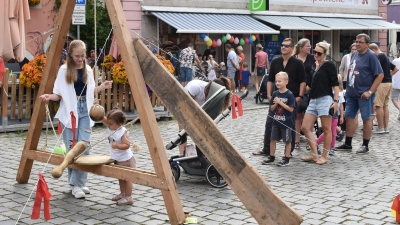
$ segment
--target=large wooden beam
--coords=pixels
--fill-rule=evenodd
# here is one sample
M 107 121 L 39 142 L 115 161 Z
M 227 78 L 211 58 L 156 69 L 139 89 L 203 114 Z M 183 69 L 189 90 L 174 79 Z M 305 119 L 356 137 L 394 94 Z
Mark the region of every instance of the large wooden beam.
M 115 165 L 114 164 L 108 165 L 84 165 L 70 164 L 69 168 L 90 172 L 94 174 L 115 178 L 120 180 L 124 180 L 136 183 L 142 185 L 148 186 L 164 190 L 168 190 L 167 186 L 164 179 L 157 177 L 155 173 L 143 170 L 121 166 Z M 26 153 L 26 157 L 30 160 L 34 160 L 55 165 L 59 165 L 64 161 L 64 156 L 53 153 L 50 159 L 50 152 L 42 150 L 31 150 Z
M 66 39 L 66 38 L 70 25 L 75 4 L 73 0 L 64 1 L 61 5 L 57 21 L 54 26 L 56 28 L 47 56 L 47 60 L 44 72 L 43 72 L 40 86 L 38 91 L 37 96 L 47 93 L 52 93 L 53 85 L 57 75 L 61 55 Z M 30 125 L 21 157 L 18 171 L 16 179 L 18 183 L 27 183 L 29 179 L 33 163 L 33 160 L 26 157 L 28 152 L 32 149 L 37 149 L 38 144 L 45 116 L 45 109 L 43 101 L 35 101 L 35 103 Z
M 106 0 L 107 9 L 114 29 L 114 32 L 124 65 L 127 72 L 129 82 L 138 112 L 143 130 L 145 136 L 156 173 L 158 177 L 165 179 L 169 191 L 161 190 L 171 224 L 181 224 L 185 222 L 184 214 L 174 179 L 170 167 L 158 125 L 147 91 L 143 77 L 142 71 L 138 62 L 131 35 L 121 4 L 119 0 Z
M 228 140 L 212 120 L 200 107 L 185 91 L 176 79 L 168 73 L 166 69 L 140 40 L 135 37 L 134 44 L 139 62 L 143 72 L 145 81 L 157 95 L 177 120 L 185 129 L 191 138 L 215 167 L 228 183 L 231 188 L 256 220 L 260 224 L 298 225 L 303 221 L 302 217 L 287 205 L 269 186 L 264 179 L 246 160 Z

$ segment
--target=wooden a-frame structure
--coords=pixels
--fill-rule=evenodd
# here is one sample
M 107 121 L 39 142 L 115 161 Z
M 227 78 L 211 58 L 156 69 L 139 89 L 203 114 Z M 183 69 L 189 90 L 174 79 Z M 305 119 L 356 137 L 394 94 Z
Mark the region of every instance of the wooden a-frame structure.
M 86 166 L 73 164 L 69 167 L 105 176 L 130 181 L 160 189 L 163 197 L 171 224 L 183 224 L 185 220 L 182 206 L 172 174 L 155 116 L 144 84 L 147 83 L 184 128 L 193 140 L 202 150 L 205 155 L 224 178 L 235 193 L 259 224 L 299 225 L 303 219 L 281 199 L 276 195 L 263 178 L 244 158 L 226 138 L 211 119 L 184 90 L 142 42 L 136 38 L 132 40 L 120 0 L 106 0 L 107 7 L 127 74 L 132 91 L 149 150 L 155 169 L 156 173 L 114 165 Z M 69 28 L 76 0 L 67 0 L 62 3 L 56 25 L 57 27 L 50 47 L 46 64 L 38 94 L 51 93 L 58 69 L 58 60 L 61 54 Z M 16 180 L 20 183 L 27 183 L 32 169 L 33 161 L 47 162 L 50 152 L 37 149 L 40 136 L 45 116 L 45 109 L 43 101 L 36 101 L 28 133 L 22 154 Z M 65 156 L 53 154 L 50 159 L 49 164 L 60 165 Z

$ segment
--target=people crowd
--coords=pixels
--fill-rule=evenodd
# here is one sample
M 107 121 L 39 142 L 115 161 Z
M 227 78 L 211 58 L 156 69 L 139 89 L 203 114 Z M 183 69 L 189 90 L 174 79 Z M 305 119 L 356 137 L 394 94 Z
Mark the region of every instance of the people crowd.
M 270 61 L 261 43 L 256 45 L 256 52 L 254 56 L 254 67 L 250 67 L 245 61 L 243 47 L 239 46 L 235 50 L 229 43 L 224 46 L 227 57 L 225 62 L 218 63 L 214 60 L 216 52 L 214 47 L 207 49 L 201 57 L 207 62 L 208 80 L 214 80 L 221 76 L 230 79 L 228 88 L 232 93 L 247 90 L 250 76 L 255 76 L 256 99 L 260 90 L 260 81 L 264 75 L 268 74 L 268 81 L 266 85 L 266 92 L 270 107 L 266 117 L 263 147 L 252 154 L 256 156 L 267 156 L 262 164 L 275 164 L 276 141 L 281 139 L 286 143 L 283 159 L 276 164 L 283 166 L 288 165 L 293 151 L 301 149 L 300 138 L 302 133 L 307 140 L 306 149 L 310 151 L 308 155 L 301 157 L 302 161 L 320 164 L 326 164 L 329 155 L 334 156 L 336 150 L 349 151 L 353 149 L 352 140 L 358 126 L 359 114 L 362 121 L 362 144 L 357 148 L 356 153 L 360 154 L 369 152 L 369 144 L 372 134 L 382 134 L 389 133 L 388 125 L 389 119 L 389 98 L 399 111 L 396 119 L 400 120 L 400 104 L 398 100 L 400 93 L 400 59 L 390 62 L 388 57 L 382 53 L 377 45 L 371 42 L 370 37 L 365 33 L 357 35 L 355 42 L 349 47 L 348 53 L 341 58 L 340 66 L 329 60 L 331 45 L 325 41 L 318 42 L 312 47 L 310 39 L 302 38 L 296 44 L 291 38 L 287 38 L 282 41 L 280 48 L 281 55 Z M 189 47 L 192 57 L 190 57 L 191 63 L 196 62 L 196 52 Z M 185 65 L 185 49 L 181 54 L 181 72 Z M 375 118 L 377 127 L 373 129 L 373 122 Z M 336 142 L 344 140 L 342 144 L 335 146 Z

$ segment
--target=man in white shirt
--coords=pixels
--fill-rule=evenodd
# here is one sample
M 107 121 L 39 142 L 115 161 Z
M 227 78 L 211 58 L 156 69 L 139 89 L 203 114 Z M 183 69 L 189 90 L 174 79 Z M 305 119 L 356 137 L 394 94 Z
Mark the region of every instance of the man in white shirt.
M 399 72 L 400 64 L 400 47 L 399 49 L 398 58 L 393 60 L 392 63 L 397 67 L 392 71 L 391 76 L 392 74 L 392 88 L 391 97 L 392 101 L 395 106 L 399 111 L 399 113 L 397 119 L 400 120 L 400 105 L 398 100 L 400 96 L 400 70 Z

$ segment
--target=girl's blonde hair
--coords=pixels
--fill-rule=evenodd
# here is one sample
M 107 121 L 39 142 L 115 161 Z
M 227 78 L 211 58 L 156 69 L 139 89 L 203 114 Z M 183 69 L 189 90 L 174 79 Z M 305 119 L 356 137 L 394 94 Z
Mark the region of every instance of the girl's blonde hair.
M 66 80 L 67 84 L 72 84 L 76 82 L 77 78 L 77 69 L 75 63 L 73 59 L 72 52 L 77 48 L 84 48 L 86 53 L 86 46 L 84 42 L 80 40 L 73 40 L 70 44 L 69 46 L 67 58 L 67 65 Z M 86 62 L 86 57 L 84 57 L 83 62 L 83 80 L 86 84 L 87 81 L 87 77 Z
M 341 93 L 344 89 L 343 88 L 343 82 L 342 78 L 340 74 L 338 74 L 338 80 L 339 86 L 339 90 Z
M 310 43 L 310 40 L 306 38 L 301 38 L 303 39 L 300 39 L 297 43 L 294 48 L 294 52 L 293 55 L 298 55 L 300 53 L 300 49 L 304 47 L 307 43 Z

